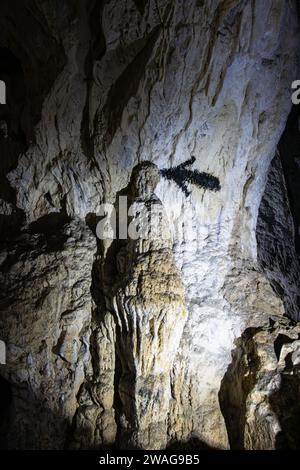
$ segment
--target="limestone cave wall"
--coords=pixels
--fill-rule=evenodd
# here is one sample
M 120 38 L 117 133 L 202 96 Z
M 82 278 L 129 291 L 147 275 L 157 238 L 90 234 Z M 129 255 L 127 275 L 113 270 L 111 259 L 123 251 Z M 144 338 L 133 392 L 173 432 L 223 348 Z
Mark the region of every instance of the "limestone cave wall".
M 90 449 L 110 447 L 155 449 L 180 446 L 204 448 L 272 448 L 299 445 L 294 421 L 285 417 L 288 385 L 274 389 L 272 432 L 267 427 L 266 409 L 261 403 L 253 413 L 255 388 L 297 370 L 298 325 L 281 323 L 300 319 L 299 274 L 295 222 L 298 217 L 284 159 L 291 152 L 281 139 L 291 110 L 291 83 L 299 77 L 299 20 L 296 1 L 208 0 L 47 0 L 9 1 L 0 4 L 0 78 L 7 81 L 9 93 L 6 108 L 1 108 L 0 171 L 0 339 L 7 344 L 6 364 L 1 366 L 1 447 L 12 449 Z M 118 206 L 120 195 L 164 209 L 160 221 L 168 236 L 164 243 L 153 240 L 122 243 L 101 239 L 96 235 L 103 202 Z M 270 353 L 278 335 L 286 336 L 296 343 L 283 355 Z M 256 357 L 269 353 L 273 376 L 265 362 L 259 370 Z M 295 393 L 299 393 L 298 381 L 292 377 Z M 232 415 L 237 426 L 232 431 Z M 253 366 L 246 361 L 253 356 Z

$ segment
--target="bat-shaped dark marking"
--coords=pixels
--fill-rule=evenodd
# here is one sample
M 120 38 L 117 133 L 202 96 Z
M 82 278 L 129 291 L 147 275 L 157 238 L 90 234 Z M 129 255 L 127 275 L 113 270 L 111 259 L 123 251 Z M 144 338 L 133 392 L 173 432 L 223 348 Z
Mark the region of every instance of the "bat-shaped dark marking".
M 220 182 L 218 178 L 205 172 L 200 172 L 197 170 L 193 170 L 186 168 L 193 164 L 196 160 L 193 155 L 190 159 L 173 168 L 165 169 L 160 170 L 162 176 L 169 180 L 173 180 L 184 193 L 188 197 L 191 193 L 188 189 L 188 184 L 193 184 L 199 187 L 207 189 L 214 191 L 219 191 L 221 187 Z

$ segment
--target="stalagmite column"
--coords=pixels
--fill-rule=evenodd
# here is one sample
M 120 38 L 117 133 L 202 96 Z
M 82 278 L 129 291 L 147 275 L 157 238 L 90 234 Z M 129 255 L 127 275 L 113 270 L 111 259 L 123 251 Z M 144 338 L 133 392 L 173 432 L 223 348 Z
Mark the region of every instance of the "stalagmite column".
M 129 442 L 130 446 L 146 448 L 164 448 L 167 442 L 167 418 L 171 396 L 170 383 L 170 374 L 181 337 L 187 314 L 182 283 L 173 258 L 171 236 L 169 231 L 167 218 L 160 200 L 155 196 L 154 191 L 159 179 L 159 172 L 154 164 L 144 162 L 133 170 L 130 188 L 132 221 L 129 225 L 129 237 L 136 237 L 136 239 L 129 238 L 117 255 L 117 261 L 120 283 L 116 291 L 114 302 L 118 325 L 118 353 L 121 363 L 121 376 L 119 384 L 119 393 L 121 401 L 121 419 L 124 442 Z

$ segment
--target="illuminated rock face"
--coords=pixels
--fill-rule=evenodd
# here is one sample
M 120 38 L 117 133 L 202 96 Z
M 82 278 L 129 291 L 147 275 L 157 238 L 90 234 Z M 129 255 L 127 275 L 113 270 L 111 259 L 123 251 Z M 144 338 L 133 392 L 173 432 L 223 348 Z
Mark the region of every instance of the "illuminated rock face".
M 0 7 L 0 47 L 10 47 L 21 64 L 27 96 L 24 116 L 18 115 L 18 128 L 22 137 L 22 152 L 1 176 L 8 188 L 0 201 L 2 227 L 6 228 L 1 245 L 1 334 L 7 345 L 7 366 L 1 366 L 1 375 L 10 383 L 13 396 L 7 419 L 11 428 L 6 446 L 24 448 L 98 447 L 104 445 L 163 447 L 193 440 L 207 446 L 227 448 L 229 444 L 226 423 L 218 400 L 221 383 L 231 361 L 234 342 L 247 327 L 268 325 L 270 315 L 282 315 L 287 305 L 293 305 L 292 317 L 298 316 L 293 274 L 283 284 L 284 293 L 276 294 L 269 283 L 286 277 L 287 257 L 282 256 L 282 265 L 274 269 L 269 243 L 280 230 L 270 235 L 263 219 L 257 220 L 269 168 L 290 110 L 290 85 L 298 76 L 299 31 L 296 4 L 277 0 L 253 1 L 168 0 L 85 2 L 31 2 L 27 9 L 16 0 Z M 166 213 L 165 223 L 172 237 L 166 246 L 137 245 L 143 260 L 124 254 L 131 267 L 116 291 L 120 264 L 110 263 L 117 255 L 116 244 L 95 240 L 95 225 L 102 202 L 113 203 L 129 183 L 134 166 L 148 160 L 161 169 L 175 168 L 194 157 L 190 170 L 207 173 L 218 179 L 221 190 L 214 192 L 189 183 L 185 192 L 171 179 L 161 177 L 155 192 Z M 141 319 L 137 346 L 133 332 L 126 336 L 116 318 Z M 275 223 L 283 214 L 289 222 L 288 206 L 274 211 Z M 130 382 L 129 390 L 123 370 L 130 365 Z M 5 145 L 19 148 L 11 133 Z M 25 37 L 18 35 L 24 21 L 28 26 Z M 135 286 L 141 271 L 145 274 L 145 283 Z M 287 204 L 287 198 L 278 198 L 278 206 Z M 167 319 L 160 323 L 158 311 Z M 278 182 L 281 170 L 278 166 L 276 176 Z

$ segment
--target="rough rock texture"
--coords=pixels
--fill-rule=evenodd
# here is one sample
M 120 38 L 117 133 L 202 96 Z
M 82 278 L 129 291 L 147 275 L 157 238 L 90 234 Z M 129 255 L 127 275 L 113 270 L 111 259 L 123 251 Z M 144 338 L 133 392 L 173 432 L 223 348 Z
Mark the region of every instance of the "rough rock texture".
M 269 168 L 290 110 L 290 84 L 298 76 L 299 26 L 295 2 L 235 0 L 171 0 L 44 1 L 31 0 L 23 3 L 13 0 L 0 6 L 0 48 L 9 49 L 21 67 L 25 94 L 24 116 L 13 112 L 22 135 L 22 149 L 1 172 L 0 179 L 6 182 L 7 190 L 1 197 L 2 246 L 1 335 L 8 345 L 7 366 L 1 366 L 1 373 L 12 390 L 10 447 L 31 448 L 71 447 L 86 448 L 122 443 L 124 424 L 119 412 L 122 408 L 116 379 L 120 378 L 122 367 L 118 358 L 126 346 L 130 351 L 133 336 L 129 336 L 127 345 L 121 341 L 115 310 L 106 300 L 119 275 L 110 269 L 110 245 L 95 239 L 95 227 L 101 202 L 115 203 L 118 196 L 128 185 L 134 166 L 145 160 L 153 162 L 161 169 L 175 167 L 195 157 L 192 169 L 212 175 L 220 181 L 220 191 L 212 192 L 188 183 L 189 197 L 171 180 L 161 178 L 156 193 L 167 213 L 173 246 L 155 270 L 158 276 L 170 269 L 178 292 L 178 305 L 187 307 L 187 315 L 179 346 L 170 351 L 170 360 L 164 367 L 165 393 L 171 394 L 170 401 L 152 399 L 154 389 L 148 384 L 146 389 L 150 402 L 146 420 L 154 419 L 156 404 L 165 417 L 160 446 L 195 440 L 209 446 L 228 448 L 228 436 L 218 397 L 221 381 L 230 362 L 234 340 L 248 327 L 266 324 L 270 315 L 284 314 L 284 307 L 292 305 L 286 313 L 297 317 L 295 275 L 282 282 L 281 299 L 270 286 L 271 268 L 264 272 L 257 259 L 256 229 L 258 212 Z M 129 288 L 134 290 L 134 313 L 139 320 L 157 318 L 159 298 L 153 300 L 153 313 L 143 306 L 143 295 L 152 297 L 152 280 L 138 292 L 132 283 L 141 266 L 133 262 L 133 278 L 120 288 L 118 311 L 125 317 L 133 307 L 122 303 Z M 166 313 L 168 327 L 162 335 L 166 344 L 160 345 L 141 334 L 141 347 L 154 347 L 149 358 L 164 356 L 171 340 L 176 298 Z M 146 425 L 137 419 L 133 445 L 149 445 L 142 436 Z M 55 219 L 63 222 L 54 231 L 55 245 L 48 248 L 48 231 Z M 9 142 L 17 147 L 20 137 L 9 131 Z M 149 372 L 144 377 L 136 377 L 133 386 L 137 391 Z M 142 359 L 136 352 L 134 371 L 140 370 Z M 13 109 L 17 109 L 12 88 L 8 96 Z M 144 398 L 134 412 L 136 417 L 148 400 Z M 151 249 L 146 247 L 140 252 L 151 258 Z M 129 396 L 130 406 L 136 405 L 136 397 Z M 126 351 L 125 364 L 134 357 Z M 34 433 L 21 432 L 27 425 Z M 164 295 L 172 288 L 166 284 Z M 7 79 L 14 74 L 10 68 Z
M 284 318 L 271 317 L 269 326 L 246 329 L 241 338 L 237 341 L 232 363 L 224 377 L 220 391 L 220 401 L 226 422 L 231 448 L 236 449 L 299 449 L 300 445 L 299 425 L 300 411 L 299 401 L 300 383 L 300 326 Z
M 90 291 L 91 279 L 91 267 L 96 246 L 93 235 L 80 220 L 62 225 L 59 219 L 52 227 L 52 231 L 46 226 L 47 234 L 43 234 L 43 226 L 33 226 L 30 231 L 23 232 L 7 243 L 1 254 L 1 312 L 5 311 L 0 320 L 1 336 L 7 345 L 7 366 L 1 366 L 1 375 L 11 384 L 12 398 L 8 422 L 1 422 L 1 444 L 10 448 L 62 448 L 65 444 L 72 421 L 78 405 L 76 397 L 80 387 L 87 377 L 92 373 L 90 361 L 90 346 L 92 303 Z

